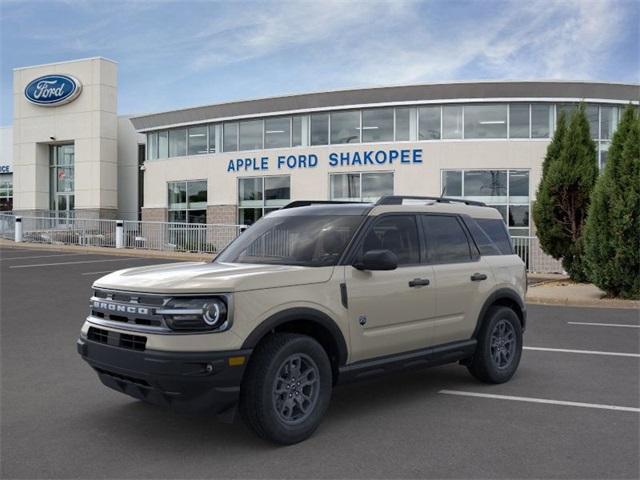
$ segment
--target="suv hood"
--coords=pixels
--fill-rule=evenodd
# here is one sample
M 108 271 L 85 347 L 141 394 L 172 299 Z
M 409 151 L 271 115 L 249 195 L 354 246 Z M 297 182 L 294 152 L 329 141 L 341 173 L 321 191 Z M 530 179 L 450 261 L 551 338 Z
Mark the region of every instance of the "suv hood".
M 308 267 L 281 265 L 267 265 L 228 263 L 182 262 L 132 268 L 113 272 L 97 280 L 93 285 L 98 288 L 153 293 L 219 293 L 291 286 L 327 282 L 330 278 L 334 267 Z

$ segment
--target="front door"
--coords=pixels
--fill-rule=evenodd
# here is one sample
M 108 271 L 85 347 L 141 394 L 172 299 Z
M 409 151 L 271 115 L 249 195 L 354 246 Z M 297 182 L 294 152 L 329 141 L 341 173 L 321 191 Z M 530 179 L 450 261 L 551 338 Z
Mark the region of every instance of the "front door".
M 351 348 L 350 360 L 355 361 L 422 348 L 431 345 L 431 320 L 435 314 L 435 297 L 431 283 L 433 279 L 433 267 L 421 263 L 421 252 L 416 215 L 386 215 L 375 219 L 357 249 L 356 258 L 368 250 L 388 249 L 398 256 L 398 268 L 390 271 L 362 271 L 350 266 L 345 266 L 345 278 L 348 300 L 348 314 Z

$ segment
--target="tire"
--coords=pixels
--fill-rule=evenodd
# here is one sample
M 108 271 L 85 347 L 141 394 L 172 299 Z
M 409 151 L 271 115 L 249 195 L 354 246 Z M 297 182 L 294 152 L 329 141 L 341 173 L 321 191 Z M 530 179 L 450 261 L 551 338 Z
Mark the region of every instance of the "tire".
M 240 414 L 247 425 L 260 437 L 278 444 L 287 445 L 300 442 L 312 435 L 320 423 L 329 405 L 332 389 L 332 371 L 330 362 L 326 352 L 320 344 L 312 338 L 305 335 L 286 333 L 278 333 L 270 336 L 259 344 L 252 356 L 242 383 L 240 398 Z M 295 379 L 295 374 L 302 375 Z
M 521 323 L 516 313 L 510 308 L 502 306 L 494 306 L 488 310 L 477 338 L 477 349 L 467 368 L 474 377 L 482 382 L 496 384 L 507 382 L 516 373 L 521 357 L 523 344 Z

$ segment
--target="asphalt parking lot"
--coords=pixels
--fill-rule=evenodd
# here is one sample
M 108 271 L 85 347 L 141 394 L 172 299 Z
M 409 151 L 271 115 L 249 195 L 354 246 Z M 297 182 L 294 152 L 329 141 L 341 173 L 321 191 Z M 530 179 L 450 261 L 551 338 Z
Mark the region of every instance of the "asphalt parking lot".
M 460 366 L 452 365 L 387 377 L 336 388 L 327 417 L 311 440 L 289 447 L 275 447 L 256 438 L 242 423 L 221 424 L 213 417 L 178 415 L 108 390 L 76 353 L 75 342 L 87 309 L 91 283 L 105 273 L 125 267 L 163 263 L 157 259 L 12 248 L 0 248 L 1 445 L 1 478 L 512 478 L 638 478 L 640 442 L 640 320 L 637 310 L 529 306 L 529 321 L 521 367 L 511 383 L 491 387 L 477 382 Z

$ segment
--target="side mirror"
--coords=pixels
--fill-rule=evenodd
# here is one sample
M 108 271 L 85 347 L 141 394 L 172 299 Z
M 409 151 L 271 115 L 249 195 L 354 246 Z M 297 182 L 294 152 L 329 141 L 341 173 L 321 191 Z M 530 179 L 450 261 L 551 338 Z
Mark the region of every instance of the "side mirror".
M 397 268 L 398 264 L 398 260 L 396 255 L 392 251 L 384 249 L 380 249 L 378 250 L 372 250 L 365 252 L 361 258 L 353 264 L 353 267 L 359 270 L 369 270 L 373 271 L 382 270 L 393 270 Z

